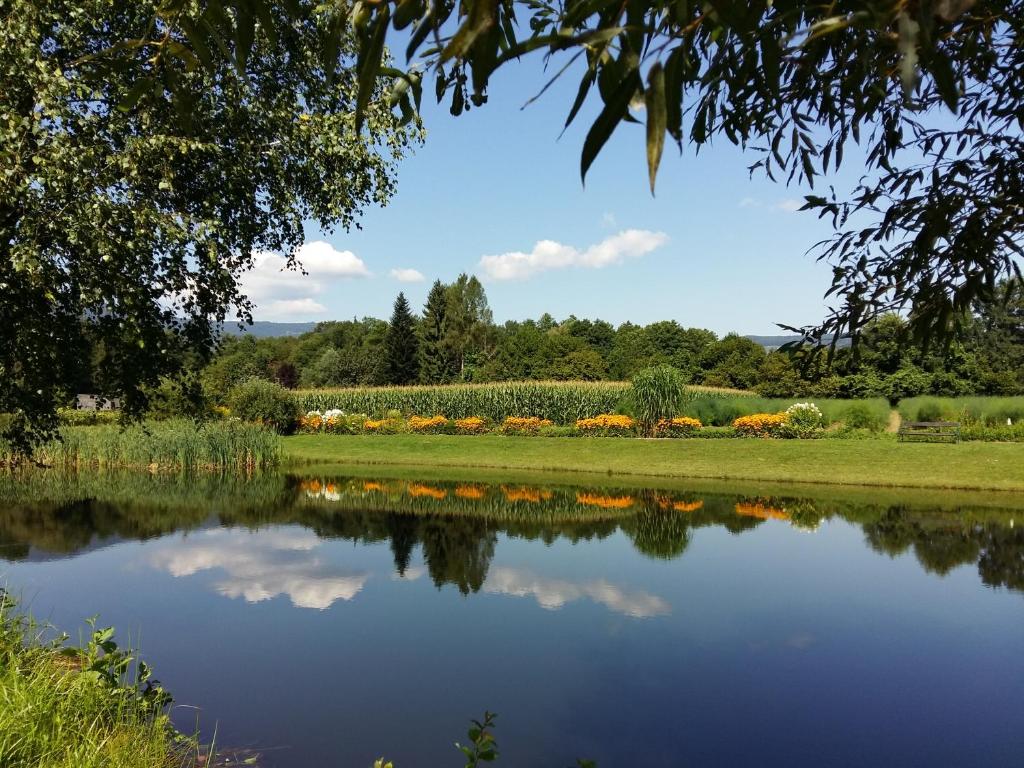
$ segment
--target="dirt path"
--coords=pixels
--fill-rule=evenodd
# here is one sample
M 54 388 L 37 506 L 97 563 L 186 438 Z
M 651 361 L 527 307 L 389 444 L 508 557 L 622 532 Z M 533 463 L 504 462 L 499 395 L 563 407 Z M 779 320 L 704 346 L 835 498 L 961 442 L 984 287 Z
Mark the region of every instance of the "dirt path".
M 897 409 L 893 409 L 890 413 L 889 420 L 887 428 L 887 432 L 893 433 L 898 432 L 901 422 L 901 418 Z

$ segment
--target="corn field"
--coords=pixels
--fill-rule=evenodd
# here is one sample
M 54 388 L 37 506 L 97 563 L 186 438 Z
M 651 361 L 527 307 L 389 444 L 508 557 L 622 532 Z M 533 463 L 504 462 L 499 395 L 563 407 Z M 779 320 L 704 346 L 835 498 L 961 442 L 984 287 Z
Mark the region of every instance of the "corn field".
M 632 386 L 627 382 L 500 382 L 484 384 L 466 384 L 435 386 L 383 387 L 307 390 L 299 390 L 294 394 L 303 412 L 337 409 L 350 413 L 362 413 L 374 418 L 381 418 L 389 411 L 397 411 L 404 415 L 430 416 L 440 414 L 452 419 L 477 416 L 499 422 L 508 417 L 538 417 L 559 424 L 573 424 L 578 420 L 616 412 L 627 405 L 627 398 Z M 687 387 L 687 399 L 700 400 L 735 397 L 746 393 L 736 390 L 695 387 Z

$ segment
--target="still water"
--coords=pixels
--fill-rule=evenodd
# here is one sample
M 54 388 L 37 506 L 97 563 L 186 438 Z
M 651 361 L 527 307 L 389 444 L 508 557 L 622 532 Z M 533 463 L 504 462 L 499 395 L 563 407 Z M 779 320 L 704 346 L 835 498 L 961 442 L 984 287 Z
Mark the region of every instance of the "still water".
M 268 768 L 366 767 L 383 754 L 401 768 L 462 765 L 451 742 L 464 738 L 468 719 L 495 710 L 501 766 L 563 768 L 583 756 L 601 766 L 814 765 L 1021 766 L 1024 732 L 1024 501 L 1014 497 L 950 497 L 858 491 L 824 497 L 762 488 L 580 487 L 530 482 L 447 482 L 312 474 L 242 479 L 40 475 L 0 482 L 0 581 L 41 617 L 74 633 L 94 613 L 140 649 L 176 700 L 175 722 L 229 747 L 255 749 Z

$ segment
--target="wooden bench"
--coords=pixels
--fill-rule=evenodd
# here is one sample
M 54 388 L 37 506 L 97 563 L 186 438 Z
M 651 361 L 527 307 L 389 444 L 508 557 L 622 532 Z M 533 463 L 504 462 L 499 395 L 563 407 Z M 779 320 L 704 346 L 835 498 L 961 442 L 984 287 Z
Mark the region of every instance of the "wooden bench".
M 941 442 L 946 441 L 960 443 L 960 422 L 939 422 L 902 422 L 898 432 L 898 441 L 934 441 Z

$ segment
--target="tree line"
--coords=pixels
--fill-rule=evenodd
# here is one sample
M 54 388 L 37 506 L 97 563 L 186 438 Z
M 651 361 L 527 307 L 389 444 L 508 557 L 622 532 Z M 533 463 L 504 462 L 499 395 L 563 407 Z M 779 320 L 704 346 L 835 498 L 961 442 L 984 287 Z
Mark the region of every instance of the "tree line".
M 642 325 L 626 322 L 616 326 L 604 320 L 569 317 L 560 321 L 546 313 L 539 318 L 495 324 L 484 288 L 477 278 L 465 274 L 449 285 L 436 280 L 420 313 L 415 313 L 403 293 L 397 296 L 390 321 L 368 318 L 319 323 L 313 331 L 294 337 L 258 338 L 248 335 L 225 337 L 215 358 L 200 375 L 207 390 L 217 396 L 250 377 L 268 378 L 288 388 L 426 384 L 520 380 L 626 380 L 645 367 L 666 364 L 681 370 L 689 383 L 757 391 L 765 396 L 886 397 L 892 400 L 917 395 L 1024 394 L 1024 291 L 1020 283 L 1007 285 L 1006 299 L 979 305 L 964 318 L 965 332 L 948 346 L 925 349 L 913 343 L 907 321 L 898 314 L 887 314 L 870 323 L 855 345 L 838 346 L 831 360 L 821 356 L 805 363 L 802 348 L 769 349 L 734 332 L 721 337 L 705 328 L 688 328 L 671 319 Z

